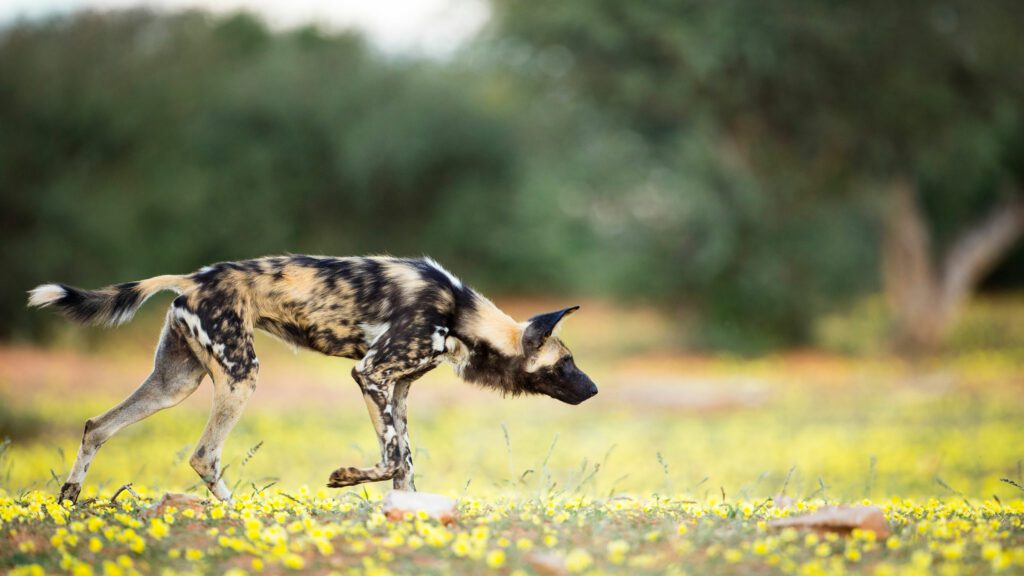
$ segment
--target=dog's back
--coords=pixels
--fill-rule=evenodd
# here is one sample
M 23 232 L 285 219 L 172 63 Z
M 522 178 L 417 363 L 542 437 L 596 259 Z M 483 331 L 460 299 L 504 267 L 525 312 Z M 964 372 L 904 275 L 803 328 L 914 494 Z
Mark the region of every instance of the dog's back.
M 286 256 L 222 263 L 206 267 L 189 277 L 196 285 L 177 299 L 174 305 L 204 318 L 214 328 L 223 319 L 237 317 L 245 327 L 262 329 L 293 345 L 308 348 L 325 354 L 357 359 L 363 356 L 371 343 L 393 323 L 414 324 L 431 322 L 443 326 L 449 325 L 455 312 L 457 299 L 467 290 L 459 280 L 431 260 L 382 257 L 339 257 Z

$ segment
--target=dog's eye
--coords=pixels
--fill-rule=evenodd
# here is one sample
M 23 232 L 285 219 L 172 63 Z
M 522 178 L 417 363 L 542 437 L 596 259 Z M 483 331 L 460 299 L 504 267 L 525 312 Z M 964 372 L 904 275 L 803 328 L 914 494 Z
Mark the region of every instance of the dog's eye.
M 559 360 L 558 364 L 558 368 L 559 372 L 563 375 L 569 375 L 572 371 L 572 361 L 571 357 L 566 357 Z

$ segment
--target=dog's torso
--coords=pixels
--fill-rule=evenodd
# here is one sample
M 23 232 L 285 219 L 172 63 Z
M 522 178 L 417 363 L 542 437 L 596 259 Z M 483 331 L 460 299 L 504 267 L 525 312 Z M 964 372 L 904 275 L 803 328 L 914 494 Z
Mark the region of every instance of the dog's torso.
M 280 256 L 210 265 L 187 277 L 196 285 L 173 302 L 173 313 L 179 322 L 203 342 L 209 341 L 208 351 L 230 370 L 250 364 L 251 342 L 247 342 L 254 328 L 262 329 L 293 345 L 336 356 L 362 360 L 374 343 L 381 347 L 400 344 L 404 356 L 419 361 L 444 354 L 446 337 L 453 327 L 458 300 L 471 298 L 471 291 L 432 260 L 383 257 L 346 257 Z

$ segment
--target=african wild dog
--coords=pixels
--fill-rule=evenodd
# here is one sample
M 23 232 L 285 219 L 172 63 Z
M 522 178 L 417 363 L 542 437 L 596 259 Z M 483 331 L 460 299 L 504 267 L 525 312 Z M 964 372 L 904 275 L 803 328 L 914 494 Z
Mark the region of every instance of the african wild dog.
M 102 415 L 87 420 L 78 455 L 58 498 L 76 501 L 89 465 L 99 447 L 119 430 L 160 410 L 178 404 L 196 390 L 205 373 L 210 375 L 215 390 L 212 414 L 189 462 L 217 498 L 228 501 L 231 496 L 221 475 L 220 450 L 255 388 L 259 364 L 253 346 L 253 331 L 257 327 L 292 344 L 330 355 L 359 360 L 351 374 L 361 389 L 379 442 L 382 460 L 372 468 L 340 467 L 331 474 L 328 487 L 342 487 L 392 478 L 395 489 L 414 490 L 412 458 L 406 426 L 406 398 L 412 381 L 447 360 L 461 378 L 509 394 L 544 394 L 575 405 L 598 393 L 595 384 L 575 366 L 571 353 L 552 332 L 576 306 L 517 322 L 432 260 L 383 257 L 334 257 L 284 256 L 215 264 L 188 275 L 166 275 L 91 291 L 58 284 L 45 284 L 30 291 L 29 306 L 52 306 L 79 323 L 117 325 L 128 321 L 149 296 L 164 289 L 178 292 L 168 312 L 150 376 L 125 400 Z

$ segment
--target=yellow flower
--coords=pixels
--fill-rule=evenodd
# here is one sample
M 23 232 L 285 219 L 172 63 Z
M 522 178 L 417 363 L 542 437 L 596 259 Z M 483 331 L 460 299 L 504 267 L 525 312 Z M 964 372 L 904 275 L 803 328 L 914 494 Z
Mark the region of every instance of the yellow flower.
M 26 540 L 19 543 L 18 548 L 20 552 L 26 553 L 30 553 L 34 552 L 36 547 L 34 541 L 30 540 Z
M 952 543 L 943 547 L 941 552 L 944 559 L 948 561 L 954 561 L 960 559 L 963 555 L 964 543 Z
M 461 538 L 456 540 L 452 546 L 452 550 L 455 555 L 460 557 L 465 556 L 470 552 L 470 547 L 468 541 Z
M 162 539 L 168 535 L 169 531 L 167 524 L 166 524 L 158 518 L 153 519 L 150 527 L 148 530 L 149 535 L 158 540 Z
M 190 548 L 185 550 L 185 557 L 187 560 L 194 561 L 202 559 L 204 555 L 202 551 L 195 549 Z
M 533 542 L 526 538 L 521 538 L 516 541 L 516 548 L 523 551 L 527 551 L 533 548 Z
M 282 560 L 284 566 L 290 569 L 296 570 L 300 570 L 305 567 L 305 562 L 303 558 L 295 553 L 286 554 Z
M 622 540 L 616 540 L 608 543 L 607 548 L 607 557 L 609 561 L 614 564 L 622 564 L 630 547 L 626 541 Z
M 129 545 L 129 549 L 133 552 L 137 554 L 141 554 L 145 549 L 145 541 L 138 537 L 135 537 Z
M 912 553 L 911 560 L 912 564 L 919 569 L 923 570 L 929 567 L 932 562 L 932 555 L 924 550 L 916 550 Z
M 566 569 L 571 572 L 581 572 L 587 569 L 592 563 L 592 557 L 586 551 L 579 548 L 575 548 L 567 556 L 565 560 Z
M 502 567 L 506 561 L 506 555 L 503 549 L 494 549 L 489 552 L 486 557 L 486 563 L 489 568 L 496 569 Z
M 103 549 L 103 544 L 101 540 L 95 537 L 91 537 L 89 541 L 88 547 L 91 552 L 96 553 Z

